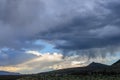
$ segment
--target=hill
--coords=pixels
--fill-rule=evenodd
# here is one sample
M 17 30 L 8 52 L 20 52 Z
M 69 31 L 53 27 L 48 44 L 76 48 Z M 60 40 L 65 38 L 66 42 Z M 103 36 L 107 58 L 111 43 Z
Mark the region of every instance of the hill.
M 118 61 L 111 65 L 110 69 L 108 70 L 111 71 L 113 73 L 119 74 L 118 73 L 120 74 L 120 60 L 118 60 Z
M 57 70 L 43 73 L 39 73 L 41 74 L 45 74 L 58 75 L 81 75 L 79 74 L 83 75 L 90 74 L 92 73 L 101 71 L 101 72 L 105 69 L 109 67 L 109 66 L 104 64 L 92 62 L 92 63 L 87 66 L 83 67 L 70 68 Z
M 104 64 L 98 63 L 93 62 L 86 67 L 91 68 L 95 68 L 93 69 L 98 68 L 96 69 L 101 68 L 105 68 L 109 66 Z
M 20 75 L 20 73 L 9 72 L 5 71 L 0 71 L 0 75 Z

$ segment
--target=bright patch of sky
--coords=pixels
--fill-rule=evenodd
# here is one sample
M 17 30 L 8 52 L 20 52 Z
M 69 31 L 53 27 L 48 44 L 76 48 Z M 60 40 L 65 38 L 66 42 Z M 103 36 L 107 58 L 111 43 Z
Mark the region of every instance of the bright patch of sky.
M 107 61 L 109 62 L 105 62 L 109 65 L 110 65 L 114 63 L 120 59 L 120 52 L 117 52 L 117 53 L 112 56 L 112 58 L 109 54 L 107 57 L 108 58 L 112 59 Z
M 49 52 L 50 53 L 59 52 L 61 52 L 53 47 L 55 47 L 52 43 L 43 41 L 41 40 L 37 40 L 33 43 L 36 45 L 41 45 L 45 47 L 38 52 L 42 53 L 46 53 Z

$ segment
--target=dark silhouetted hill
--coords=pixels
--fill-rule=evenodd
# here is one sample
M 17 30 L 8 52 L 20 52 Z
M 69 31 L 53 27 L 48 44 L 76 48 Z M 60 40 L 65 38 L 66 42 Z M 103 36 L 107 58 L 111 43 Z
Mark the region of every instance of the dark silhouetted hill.
M 104 64 L 92 62 L 93 63 L 89 64 L 86 68 L 93 69 L 101 69 L 109 67 L 109 66 Z
M 81 74 L 85 75 L 83 74 L 88 74 L 96 72 L 102 71 L 110 66 L 104 64 L 92 62 L 92 63 L 87 66 L 83 67 L 70 68 L 66 69 L 62 69 L 48 72 L 42 73 L 45 74 L 51 74 L 56 75 L 56 74 L 60 75 L 67 74 L 77 75 Z
M 109 68 L 109 73 L 111 71 L 113 73 L 120 73 L 120 60 L 118 60 L 118 61 L 111 65 L 110 70 Z

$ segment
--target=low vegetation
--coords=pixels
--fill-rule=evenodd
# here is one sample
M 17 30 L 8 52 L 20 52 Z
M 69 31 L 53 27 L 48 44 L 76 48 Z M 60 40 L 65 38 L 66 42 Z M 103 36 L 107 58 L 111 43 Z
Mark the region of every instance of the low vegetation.
M 120 80 L 120 75 L 114 75 L 110 76 L 106 75 L 107 76 L 103 75 L 105 76 L 101 75 L 85 75 L 87 76 L 80 75 L 82 76 L 78 75 L 80 76 L 76 75 L 78 76 L 73 75 L 69 75 L 59 76 L 42 76 L 36 75 L 38 76 L 29 76 L 24 78 L 18 79 L 16 80 Z
M 25 75 L 1 75 L 0 78 L 0 80 L 16 80 L 22 77 L 28 77 Z

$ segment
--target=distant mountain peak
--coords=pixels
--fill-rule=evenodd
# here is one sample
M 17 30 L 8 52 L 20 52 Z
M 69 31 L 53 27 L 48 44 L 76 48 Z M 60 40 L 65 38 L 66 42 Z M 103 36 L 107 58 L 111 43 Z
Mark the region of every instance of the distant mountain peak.
M 101 63 L 93 62 L 91 63 L 86 67 L 91 68 L 104 68 L 109 66 Z
M 92 66 L 101 65 L 101 63 L 93 62 L 91 63 L 87 66 Z
M 10 72 L 4 71 L 0 71 L 0 75 L 20 75 L 20 73 Z
M 93 62 L 88 65 L 98 64 L 100 63 Z

